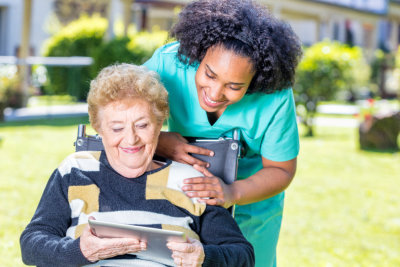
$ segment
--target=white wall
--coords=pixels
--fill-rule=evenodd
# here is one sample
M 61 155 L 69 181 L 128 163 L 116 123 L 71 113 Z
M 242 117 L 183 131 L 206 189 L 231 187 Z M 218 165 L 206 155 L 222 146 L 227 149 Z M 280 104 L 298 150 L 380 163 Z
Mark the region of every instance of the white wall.
M 301 41 L 304 45 L 311 45 L 314 43 L 320 41 L 318 40 L 317 31 L 317 25 L 315 21 L 311 20 L 288 20 L 287 22 L 290 24 L 293 30 L 299 37 Z
M 22 14 L 19 14 L 22 9 L 22 0 L 0 0 L 0 6 L 4 8 L 5 24 L 4 32 L 1 32 L 3 38 L 6 40 L 4 50 L 2 51 L 2 55 L 9 55 L 7 56 L 15 55 L 16 47 L 18 46 L 21 35 Z
M 0 32 L 2 35 L 1 39 L 5 39 L 4 48 L 0 51 L 1 55 L 11 56 L 16 55 L 17 48 L 20 44 L 22 32 L 23 8 L 24 0 L 0 0 L 0 7 L 4 8 L 5 22 L 5 30 Z M 45 32 L 45 23 L 50 15 L 52 7 L 53 0 L 32 0 L 32 8 L 31 23 L 30 27 L 31 31 L 30 38 L 30 44 L 33 49 L 34 55 L 39 55 L 43 41 L 48 38 L 49 35 Z
M 50 37 L 50 36 L 46 31 L 45 27 L 48 20 L 52 12 L 53 4 L 54 0 L 32 0 L 32 9 L 31 26 L 30 43 L 34 51 L 34 55 L 40 56 L 41 51 L 43 43 L 46 39 Z

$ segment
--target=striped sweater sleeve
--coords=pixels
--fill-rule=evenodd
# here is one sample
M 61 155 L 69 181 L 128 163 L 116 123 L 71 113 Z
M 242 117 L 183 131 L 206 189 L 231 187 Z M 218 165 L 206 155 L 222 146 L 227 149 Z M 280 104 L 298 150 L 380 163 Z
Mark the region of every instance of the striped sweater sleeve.
M 47 184 L 35 213 L 31 221 L 23 232 L 20 239 L 22 259 L 24 263 L 28 265 L 47 266 L 55 266 L 55 263 L 64 266 L 79 266 L 91 263 L 81 253 L 79 242 L 81 238 L 75 239 L 66 236 L 66 232 L 71 222 L 71 212 L 69 206 L 67 194 L 68 187 L 65 183 L 67 179 L 60 174 L 59 170 L 55 170 L 51 176 Z

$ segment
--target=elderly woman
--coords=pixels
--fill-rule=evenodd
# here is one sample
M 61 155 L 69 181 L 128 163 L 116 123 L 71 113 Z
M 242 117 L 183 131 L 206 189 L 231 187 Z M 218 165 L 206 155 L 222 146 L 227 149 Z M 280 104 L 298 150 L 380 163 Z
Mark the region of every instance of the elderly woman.
M 22 234 L 20 240 L 23 260 L 25 264 L 44 266 L 78 266 L 91 264 L 113 266 L 164 266 L 155 259 L 141 257 L 140 251 L 145 250 L 147 243 L 133 238 L 100 238 L 92 233 L 87 223 L 90 216 L 100 220 L 128 224 L 134 224 L 183 231 L 188 237 L 186 243 L 168 242 L 168 246 L 175 264 L 182 266 L 254 266 L 254 256 L 252 246 L 245 239 L 231 216 L 224 208 L 217 206 L 206 206 L 187 197 L 180 189 L 186 173 L 195 172 L 190 165 L 186 165 L 168 160 L 156 162 L 153 157 L 163 122 L 168 115 L 167 92 L 158 79 L 157 75 L 143 67 L 126 64 L 105 67 L 92 83 L 88 98 L 90 123 L 103 139 L 104 151 L 98 152 L 78 152 L 67 157 L 51 176 L 33 218 Z

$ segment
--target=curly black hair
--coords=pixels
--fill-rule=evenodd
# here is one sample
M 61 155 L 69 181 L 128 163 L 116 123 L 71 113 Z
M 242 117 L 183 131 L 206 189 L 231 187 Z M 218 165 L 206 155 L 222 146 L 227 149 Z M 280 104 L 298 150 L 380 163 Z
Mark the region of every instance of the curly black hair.
M 187 5 L 179 15 L 179 19 L 170 32 L 171 36 L 176 38 L 180 43 L 178 57 L 181 62 L 192 65 L 201 62 L 209 48 L 215 45 L 221 45 L 225 48 L 234 52 L 238 55 L 250 58 L 255 69 L 255 73 L 247 93 L 261 92 L 270 93 L 293 86 L 295 71 L 302 54 L 301 42 L 288 24 L 272 16 L 267 9 L 250 0 L 197 0 Z

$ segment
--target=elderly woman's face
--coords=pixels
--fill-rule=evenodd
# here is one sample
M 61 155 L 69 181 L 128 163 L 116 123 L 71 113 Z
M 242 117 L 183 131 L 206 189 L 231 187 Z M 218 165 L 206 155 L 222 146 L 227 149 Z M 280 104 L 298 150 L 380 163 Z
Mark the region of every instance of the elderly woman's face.
M 158 123 L 156 118 L 152 111 L 151 105 L 147 101 L 140 99 L 129 99 L 127 100 L 111 102 L 99 110 L 99 120 L 101 120 L 99 133 L 102 137 L 103 143 L 108 160 L 113 168 L 122 175 L 128 178 L 133 178 L 139 176 L 151 168 L 152 158 L 156 148 L 159 134 L 162 125 Z

